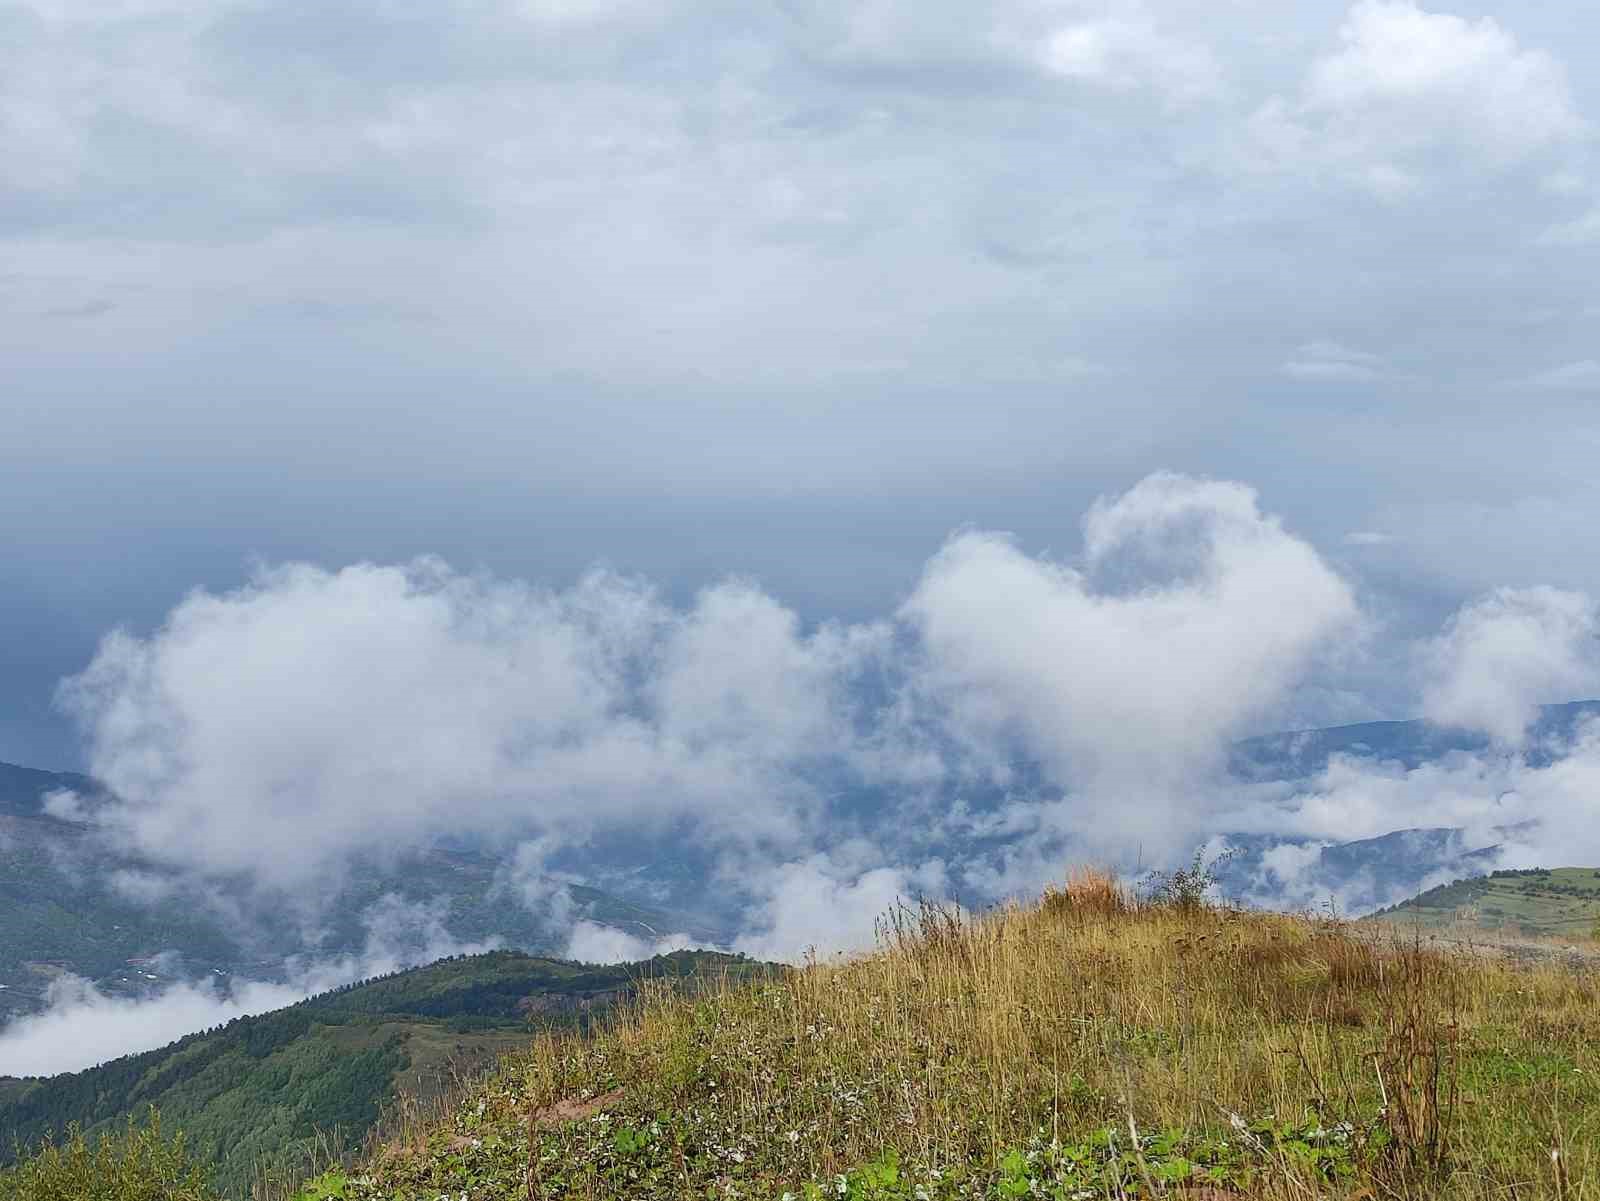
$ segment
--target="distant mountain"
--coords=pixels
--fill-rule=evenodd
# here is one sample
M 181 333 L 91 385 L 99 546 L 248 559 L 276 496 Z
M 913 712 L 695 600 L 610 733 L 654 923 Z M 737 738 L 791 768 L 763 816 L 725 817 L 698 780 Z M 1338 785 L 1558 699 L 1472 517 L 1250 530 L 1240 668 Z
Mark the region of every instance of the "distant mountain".
M 1359 913 L 1389 903 L 1416 890 L 1421 882 L 1444 875 L 1467 876 L 1482 874 L 1492 863 L 1499 846 L 1473 847 L 1458 829 L 1444 827 L 1397 830 L 1378 837 L 1326 845 L 1255 835 L 1230 835 L 1227 840 L 1237 853 L 1218 873 L 1223 895 L 1238 900 L 1265 899 L 1278 902 L 1301 900 L 1309 904 L 1323 904 L 1331 899 L 1344 912 Z M 1274 867 L 1270 851 L 1287 846 L 1304 847 L 1310 856 L 1291 877 Z
M 1322 772 L 1335 754 L 1398 764 L 1410 770 L 1454 753 L 1479 754 L 1491 748 L 1490 739 L 1478 732 L 1439 726 L 1421 719 L 1373 722 L 1271 734 L 1241 740 L 1233 745 L 1229 760 L 1230 773 L 1243 780 L 1272 781 L 1300 779 Z M 1548 765 L 1585 719 L 1600 716 L 1600 700 L 1583 700 L 1544 706 L 1529 733 L 1526 757 L 1533 765 Z
M 321 917 L 320 939 L 308 947 L 296 922 L 243 920 L 225 913 L 229 902 L 245 901 L 244 891 L 207 898 L 170 870 L 107 846 L 91 826 L 46 814 L 40 798 L 57 789 L 92 792 L 95 782 L 81 776 L 0 765 L 0 978 L 0 1019 L 40 1007 L 51 979 L 65 972 L 88 978 L 109 993 L 145 994 L 179 978 L 243 976 L 267 980 L 282 979 L 286 957 L 307 954 L 329 958 L 362 954 L 372 934 L 368 924 L 389 898 L 426 908 L 455 942 L 470 945 L 498 937 L 507 945 L 534 951 L 559 951 L 564 930 L 550 912 L 533 909 L 506 887 L 507 859 L 468 849 L 439 848 L 394 859 L 353 864 L 335 901 Z M 705 945 L 724 945 L 730 934 L 710 919 L 632 901 L 587 885 L 546 883 L 573 915 L 647 939 L 680 932 Z
M 330 1136 L 341 1148 L 355 1148 L 400 1091 L 427 1101 L 459 1074 L 492 1065 L 500 1055 L 526 1045 L 536 1027 L 592 1023 L 646 979 L 665 979 L 686 985 L 727 974 L 746 976 L 770 969 L 740 956 L 708 952 L 680 952 L 627 966 L 593 967 L 509 951 L 446 960 L 314 997 L 297 1005 L 194 1034 L 161 1049 L 124 1057 L 89 1070 L 30 1081 L 0 1076 L 0 1166 L 10 1161 L 19 1145 L 27 1146 L 76 1122 L 91 1133 L 114 1129 L 154 1104 L 170 1129 L 183 1129 L 191 1145 L 216 1162 L 219 1182 L 231 1197 L 247 1197 L 253 1173 L 267 1165 L 299 1166 L 316 1135 Z
M 1431 879 L 1480 876 L 1491 868 L 1499 842 L 1470 843 L 1459 828 L 1397 829 L 1380 836 L 1331 846 L 1259 835 L 1228 835 L 1228 841 L 1241 853 L 1220 872 L 1225 893 L 1234 896 L 1332 898 L 1353 913 L 1393 904 Z M 1235 778 L 1248 783 L 1297 782 L 1324 772 L 1335 755 L 1393 765 L 1409 770 L 1456 755 L 1478 755 L 1494 750 L 1489 739 L 1480 733 L 1439 726 L 1423 720 L 1375 722 L 1271 734 L 1239 741 L 1231 749 L 1229 768 Z M 1600 716 L 1600 699 L 1542 706 L 1521 755 L 1533 766 L 1545 766 L 1559 758 L 1584 721 Z M 1271 865 L 1270 851 L 1286 845 L 1303 847 L 1312 858 L 1298 864 L 1293 880 L 1282 877 Z
M 41 799 L 59 788 L 93 794 L 97 785 L 87 777 L 0 764 L 0 932 L 0 1017 L 38 1007 L 52 976 L 64 972 L 87 976 L 109 991 L 145 992 L 176 976 L 245 974 L 275 979 L 286 956 L 307 952 L 293 923 L 264 923 L 259 929 L 226 919 L 162 868 L 107 849 L 91 828 L 50 817 Z M 509 944 L 537 951 L 559 950 L 552 915 L 532 911 L 504 888 L 508 862 L 480 845 L 454 842 L 394 861 L 354 864 L 314 952 L 331 956 L 360 953 L 369 934 L 362 918 L 386 898 L 438 906 L 443 927 L 462 944 L 500 936 Z M 1224 871 L 1224 886 L 1236 896 L 1336 898 L 1353 912 L 1389 904 L 1433 878 L 1479 874 L 1492 861 L 1494 845 L 1469 845 L 1459 830 L 1404 830 L 1332 847 L 1305 843 L 1293 882 L 1278 877 L 1271 852 L 1287 840 L 1264 836 L 1229 835 L 1242 854 Z M 735 914 L 705 890 L 709 852 L 686 835 L 661 857 L 658 839 L 641 840 L 625 832 L 587 847 L 577 873 L 594 886 L 562 886 L 575 915 L 648 938 L 682 932 L 707 945 L 725 945 Z M 1317 775 L 1336 754 L 1412 767 L 1491 748 L 1484 736 L 1412 720 L 1375 722 L 1265 735 L 1234 744 L 1228 761 L 1234 778 L 1246 784 L 1300 781 Z M 1543 707 L 1525 755 L 1534 765 L 1549 762 L 1585 719 L 1600 716 L 1600 699 Z M 885 802 L 881 792 L 840 793 L 845 812 L 866 814 Z M 1024 792 L 1045 783 L 1022 764 L 1016 775 Z M 998 792 L 961 798 L 980 807 L 1006 799 Z
M 83 792 L 94 791 L 96 786 L 91 778 L 74 773 L 58 773 L 0 763 L 0 816 L 37 817 L 43 813 L 42 798 L 50 792 L 61 790 Z

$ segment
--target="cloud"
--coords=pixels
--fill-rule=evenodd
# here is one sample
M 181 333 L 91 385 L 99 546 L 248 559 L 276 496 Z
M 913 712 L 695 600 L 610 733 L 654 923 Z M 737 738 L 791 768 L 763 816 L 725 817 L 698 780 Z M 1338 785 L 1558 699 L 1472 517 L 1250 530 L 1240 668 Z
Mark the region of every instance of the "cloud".
M 419 845 L 448 834 L 553 829 L 570 838 L 608 823 L 648 830 L 689 812 L 724 836 L 783 839 L 801 827 L 814 797 L 791 769 L 835 746 L 849 724 L 849 675 L 873 650 L 879 636 L 872 629 L 826 626 L 804 633 L 795 615 L 747 584 L 731 581 L 705 590 L 688 610 L 673 610 L 644 583 L 596 572 L 563 593 L 456 574 L 435 561 L 396 567 L 358 565 L 332 572 L 302 564 L 264 570 L 250 585 L 226 595 L 191 594 L 150 638 L 111 634 L 88 669 L 65 685 L 61 697 L 90 737 L 92 770 L 118 798 L 96 815 L 101 824 L 158 862 L 257 875 L 263 882 L 301 892 L 355 852 Z
M 1290 170 L 1321 165 L 1391 202 L 1420 194 L 1451 162 L 1493 171 L 1508 169 L 1535 156 L 1574 146 L 1587 132 L 1561 62 L 1543 50 L 1525 47 L 1491 16 L 1471 20 L 1449 13 L 1426 11 L 1411 0 L 1357 0 L 1339 31 L 1339 48 L 1318 58 L 1306 72 L 1298 98 L 1291 102 L 1276 96 L 1260 107 L 1251 119 L 1254 136 L 1264 152 Z
M 1394 535 L 1379 531 L 1361 530 L 1347 533 L 1342 540 L 1346 545 L 1358 547 L 1375 547 L 1393 544 L 1397 540 Z
M 1141 12 L 1132 7 L 1134 15 L 1123 14 L 1064 25 L 1048 33 L 1039 57 L 1047 70 L 1060 77 L 1119 90 L 1149 87 L 1189 102 L 1217 95 L 1222 87 L 1222 71 L 1206 46 L 1164 34 Z
M 107 299 L 93 299 L 74 304 L 52 307 L 42 311 L 41 315 L 49 318 L 73 320 L 80 319 L 91 319 L 106 315 L 117 307 L 115 302 Z
M 1455 843 L 1461 850 L 1494 849 L 1476 864 L 1476 869 L 1579 866 L 1600 860 L 1600 730 L 1592 721 L 1580 724 L 1567 745 L 1539 747 L 1540 757 L 1505 743 L 1478 753 L 1459 752 L 1415 767 L 1337 755 L 1317 777 L 1271 797 L 1259 793 L 1226 815 L 1230 830 L 1265 832 L 1326 843 L 1373 837 L 1408 828 L 1454 828 L 1461 832 Z M 1309 849 L 1278 851 L 1273 858 L 1284 874 L 1265 888 L 1260 898 L 1267 903 L 1317 903 L 1327 897 L 1316 893 Z M 1397 880 L 1391 902 L 1443 880 L 1433 877 Z M 1444 869 L 1452 877 L 1467 874 L 1458 866 Z
M 1076 817 L 1097 813 L 1098 834 L 1108 842 L 1142 834 L 1154 845 L 1180 837 L 1197 815 L 1180 811 L 1196 780 L 1212 770 L 1226 740 L 1284 696 L 1328 639 L 1354 625 L 1358 611 L 1349 588 L 1310 547 L 1260 511 L 1254 491 L 1237 484 L 1157 474 L 1120 496 L 1098 502 L 1085 519 L 1083 567 L 1028 557 L 1006 540 L 977 532 L 957 536 L 934 558 L 902 612 L 926 647 L 925 693 L 943 706 L 956 737 L 1001 763 L 1009 751 L 1042 764 L 1067 791 Z
M 1593 600 L 1582 594 L 1546 587 L 1520 589 L 1502 588 L 1463 607 L 1423 650 L 1426 679 L 1422 694 L 1423 715 L 1441 724 L 1481 730 L 1505 745 L 1520 746 L 1539 704 L 1591 693 L 1600 681 L 1600 655 L 1595 644 L 1600 622 Z
M 1538 238 L 1540 245 L 1562 247 L 1583 247 L 1600 242 L 1600 207 L 1595 207 L 1574 220 L 1556 223 L 1543 231 Z
M 1282 365 L 1281 372 L 1294 379 L 1317 382 L 1324 381 L 1369 381 L 1382 378 L 1385 373 L 1380 356 L 1346 347 L 1332 341 L 1318 341 L 1302 345 L 1292 358 Z
M 1561 391 L 1590 391 L 1600 388 L 1600 361 L 1586 359 L 1556 367 L 1529 377 L 1525 382 L 1526 386 L 1539 389 Z
M 361 954 L 329 959 L 306 957 L 290 961 L 285 982 L 216 977 L 166 983 L 150 996 L 109 995 L 82 978 L 64 974 L 50 982 L 44 1011 L 19 1017 L 0 1027 L 0 1067 L 6 1074 L 28 1076 L 78 1071 L 121 1056 L 160 1047 L 190 1033 L 241 1017 L 278 1009 L 345 984 L 453 955 L 474 954 L 493 949 L 496 943 L 463 943 L 448 935 L 441 905 L 409 902 L 386 895 L 363 914 L 367 943 Z
M 748 931 L 735 942 L 735 948 L 759 959 L 798 962 L 809 956 L 824 957 L 873 948 L 881 931 L 880 923 L 898 903 L 913 903 L 920 896 L 943 897 L 948 886 L 944 863 L 934 860 L 915 867 L 887 866 L 862 867 L 876 858 L 871 849 L 847 846 L 831 854 L 818 854 L 770 869 L 756 886 L 758 898 L 750 914 Z
M 937 848 L 911 853 L 901 828 L 969 786 L 1012 788 L 1015 762 L 1039 765 L 1031 789 L 1067 795 L 1051 812 L 1062 822 L 1120 794 L 1125 803 L 1095 824 L 1099 845 L 1173 843 L 1205 818 L 1184 808 L 1194 777 L 1216 767 L 1225 741 L 1286 696 L 1330 640 L 1357 620 L 1349 585 L 1238 484 L 1161 473 L 1090 508 L 1078 567 L 1028 555 L 1005 536 L 968 530 L 947 541 L 897 612 L 876 620 L 811 625 L 750 581 L 726 580 L 675 606 L 646 581 L 595 571 L 564 591 L 454 572 L 436 560 L 330 570 L 299 563 L 263 569 L 232 593 L 193 592 L 149 635 L 115 632 L 60 695 L 86 734 L 93 771 L 114 796 L 56 800 L 152 862 L 210 879 L 239 876 L 298 907 L 311 925 L 354 857 L 393 856 L 444 837 L 518 844 L 498 888 L 543 912 L 579 848 L 622 839 L 683 838 L 761 925 L 760 945 L 793 947 L 801 934 L 763 891 L 764 879 L 860 835 L 882 850 L 828 876 L 844 892 L 921 879 Z
M 671 934 L 658 939 L 650 940 L 586 920 L 580 920 L 574 924 L 564 951 L 564 957 L 578 962 L 608 964 L 637 962 L 678 950 L 695 948 L 698 944 L 687 934 Z
M 239 1017 L 289 1006 L 304 998 L 305 992 L 290 986 L 245 982 L 229 993 L 207 984 L 176 983 L 154 998 L 138 999 L 108 996 L 80 978 L 65 975 L 51 982 L 44 1012 L 15 1019 L 0 1030 L 0 1061 L 9 1075 L 38 1076 L 81 1070 L 124 1055 L 163 1046 L 186 1035 Z

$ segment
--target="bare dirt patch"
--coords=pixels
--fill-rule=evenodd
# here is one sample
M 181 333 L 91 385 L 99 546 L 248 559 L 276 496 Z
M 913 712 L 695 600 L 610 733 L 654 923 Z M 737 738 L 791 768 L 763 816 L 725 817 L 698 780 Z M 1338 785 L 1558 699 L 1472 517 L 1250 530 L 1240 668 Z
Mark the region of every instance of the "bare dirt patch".
M 625 1095 L 623 1089 L 617 1088 L 586 1100 L 572 1097 L 563 1098 L 534 1110 L 529 1117 L 530 1126 L 536 1129 L 557 1125 L 564 1122 L 587 1119 L 620 1102 Z

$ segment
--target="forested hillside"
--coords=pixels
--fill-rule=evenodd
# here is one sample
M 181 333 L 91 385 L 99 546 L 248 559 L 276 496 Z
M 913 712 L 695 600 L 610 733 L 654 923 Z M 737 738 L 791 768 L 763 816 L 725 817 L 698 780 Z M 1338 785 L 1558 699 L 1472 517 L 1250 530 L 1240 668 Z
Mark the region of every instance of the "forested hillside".
M 647 979 L 686 980 L 756 971 L 757 965 L 735 955 L 683 951 L 637 964 L 597 967 L 503 951 L 457 958 L 337 990 L 288 1008 L 197 1033 L 159 1050 L 128 1056 L 83 1072 L 30 1081 L 0 1078 L 0 1162 L 77 1122 L 92 1134 L 114 1129 L 155 1106 L 170 1129 L 182 1129 L 195 1152 L 215 1162 L 218 1183 L 232 1195 L 243 1196 L 255 1171 L 304 1156 L 320 1131 L 340 1147 L 355 1147 L 399 1091 L 428 1098 L 457 1075 L 489 1065 L 503 1052 L 526 1044 L 534 1029 L 588 1025 Z

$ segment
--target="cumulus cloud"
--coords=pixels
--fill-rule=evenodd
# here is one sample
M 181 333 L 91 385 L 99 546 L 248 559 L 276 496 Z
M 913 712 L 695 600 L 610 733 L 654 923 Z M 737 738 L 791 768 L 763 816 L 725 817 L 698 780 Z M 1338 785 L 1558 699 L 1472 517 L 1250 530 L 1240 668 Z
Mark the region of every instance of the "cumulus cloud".
M 1085 518 L 1082 567 L 1033 558 L 1002 538 L 975 532 L 957 536 L 933 560 L 903 611 L 926 646 L 926 691 L 943 706 L 959 739 L 1003 759 L 1006 748 L 1045 765 L 1077 800 L 1074 814 L 1101 808 L 1095 826 L 1115 840 L 1136 830 L 1154 842 L 1176 835 L 1197 816 L 1177 810 L 1198 779 L 1210 773 L 1226 739 L 1283 697 L 1326 641 L 1354 624 L 1358 612 L 1348 586 L 1311 547 L 1260 511 L 1254 491 L 1239 484 L 1158 474 L 1121 496 L 1099 502 Z
M 100 823 L 157 861 L 256 874 L 268 883 L 303 888 L 357 850 L 416 845 L 449 833 L 558 828 L 568 835 L 611 822 L 648 828 L 689 811 L 726 836 L 788 838 L 800 827 L 814 798 L 789 768 L 829 750 L 848 726 L 850 674 L 876 643 L 874 630 L 827 627 L 804 633 L 795 615 L 749 585 L 731 581 L 706 590 L 688 610 L 674 610 L 641 582 L 597 572 L 563 593 L 460 575 L 435 561 L 395 567 L 357 565 L 333 572 L 301 564 L 265 570 L 248 586 L 226 595 L 192 594 L 148 639 L 117 632 L 106 639 L 90 668 L 63 687 L 63 700 L 90 737 L 93 772 L 117 797 L 96 815 Z
M 1123 801 L 1095 822 L 1097 845 L 1173 843 L 1205 817 L 1185 796 L 1217 764 L 1225 741 L 1286 695 L 1329 641 L 1357 621 L 1349 585 L 1239 484 L 1162 473 L 1094 505 L 1083 522 L 1084 551 L 1075 566 L 1028 554 L 1005 536 L 966 530 L 943 546 L 897 613 L 876 621 L 804 625 L 793 611 L 749 581 L 726 580 L 678 607 L 645 582 L 597 571 L 564 591 L 456 573 L 437 561 L 331 570 L 299 564 L 264 569 L 240 590 L 191 594 L 148 636 L 117 631 L 60 695 L 87 735 L 93 770 L 112 796 L 57 800 L 153 862 L 210 877 L 239 875 L 296 900 L 311 922 L 352 856 L 395 854 L 446 836 L 517 842 L 498 885 L 511 899 L 545 910 L 564 877 L 549 866 L 564 853 L 615 836 L 685 839 L 709 864 L 738 859 L 749 869 L 724 873 L 756 922 L 753 946 L 794 951 L 803 936 L 827 948 L 816 919 L 783 916 L 801 883 L 774 899 L 763 891 L 768 868 L 793 881 L 800 864 L 861 905 L 823 907 L 817 915 L 871 907 L 909 880 L 928 886 L 935 847 L 907 860 L 905 837 L 882 838 L 914 813 L 932 829 L 960 821 L 946 805 L 966 787 L 1013 789 L 1017 762 L 1039 772 L 1009 819 L 1017 827 L 1041 820 L 1035 801 L 1055 795 L 1057 826 L 1117 795 Z M 814 859 L 858 830 L 881 840 L 878 858 Z M 840 945 L 855 945 L 861 932 L 841 916 Z
M 942 897 L 949 886 L 944 864 L 936 859 L 916 866 L 863 866 L 880 860 L 871 848 L 847 846 L 828 854 L 821 853 L 769 869 L 756 886 L 757 899 L 749 917 L 749 929 L 736 941 L 735 948 L 760 959 L 798 962 L 809 956 L 825 957 L 872 948 L 881 932 L 880 922 L 900 903 L 912 903 L 917 897 Z
M 1339 47 L 1311 64 L 1295 101 L 1274 97 L 1253 115 L 1253 128 L 1261 149 L 1286 167 L 1301 170 L 1321 164 L 1386 199 L 1401 200 L 1418 193 L 1452 160 L 1491 170 L 1505 169 L 1537 155 L 1575 145 L 1587 132 L 1561 63 L 1543 49 L 1527 48 L 1491 16 L 1472 20 L 1451 13 L 1427 11 L 1412 0 L 1357 0 L 1338 32 Z
M 1594 602 L 1586 595 L 1547 587 L 1520 589 L 1502 588 L 1463 607 L 1424 649 L 1425 682 L 1422 694 L 1423 715 L 1442 724 L 1480 730 L 1506 745 L 1519 745 L 1537 713 L 1538 705 L 1592 691 L 1600 677 L 1600 657 L 1596 649 L 1597 614 Z

